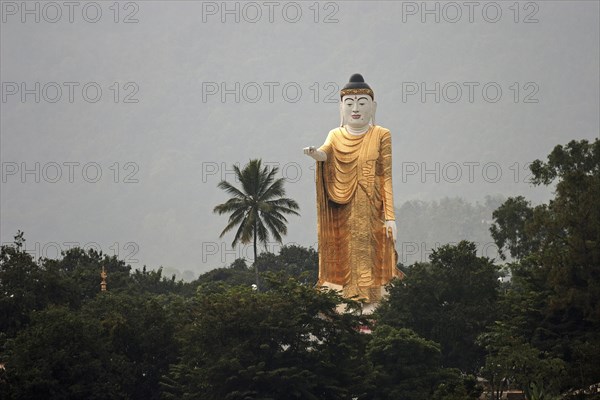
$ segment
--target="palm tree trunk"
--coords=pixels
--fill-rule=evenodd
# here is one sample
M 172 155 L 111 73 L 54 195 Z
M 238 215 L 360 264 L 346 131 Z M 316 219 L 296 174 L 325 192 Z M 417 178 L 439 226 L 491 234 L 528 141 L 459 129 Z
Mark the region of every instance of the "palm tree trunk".
M 257 291 L 259 291 L 259 278 L 257 260 L 257 226 L 255 221 L 254 226 L 254 239 L 253 243 L 254 257 L 254 267 L 255 271 L 256 283 Z

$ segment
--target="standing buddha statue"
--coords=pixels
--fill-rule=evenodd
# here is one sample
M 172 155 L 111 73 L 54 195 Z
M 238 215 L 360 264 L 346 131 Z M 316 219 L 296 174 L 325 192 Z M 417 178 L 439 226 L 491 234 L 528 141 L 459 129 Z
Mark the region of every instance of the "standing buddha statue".
M 360 74 L 354 74 L 340 92 L 340 102 L 341 125 L 330 131 L 323 145 L 318 148 L 312 146 L 304 148 L 304 153 L 317 161 L 316 172 L 319 256 L 319 276 L 318 285 L 341 291 L 344 297 L 357 299 L 373 305 L 379 302 L 385 293 L 385 286 L 392 278 L 402 276 L 396 266 L 398 254 L 395 250 L 396 230 L 392 184 L 392 164 L 391 135 L 388 129 L 375 125 L 374 119 L 376 107 L 373 91 Z

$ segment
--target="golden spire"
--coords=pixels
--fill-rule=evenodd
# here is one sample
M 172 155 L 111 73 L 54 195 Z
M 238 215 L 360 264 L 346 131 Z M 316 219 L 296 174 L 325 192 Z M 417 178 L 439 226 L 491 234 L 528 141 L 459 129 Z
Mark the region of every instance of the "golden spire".
M 100 275 L 102 279 L 102 280 L 100 284 L 101 287 L 101 291 L 106 291 L 107 289 L 107 285 L 106 280 L 107 274 L 105 270 L 104 266 L 102 266 L 102 270 Z

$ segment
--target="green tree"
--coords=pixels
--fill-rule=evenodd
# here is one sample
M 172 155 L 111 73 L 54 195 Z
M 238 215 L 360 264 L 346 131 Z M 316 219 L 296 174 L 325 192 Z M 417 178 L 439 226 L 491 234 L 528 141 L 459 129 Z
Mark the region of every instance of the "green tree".
M 226 267 L 216 268 L 200 275 L 194 282 L 196 284 L 205 285 L 219 282 L 224 283 L 230 286 L 251 286 L 256 281 L 254 272 L 247 266 L 245 259 L 236 259 L 232 264 Z
M 338 313 L 335 307 L 347 305 L 356 311 L 357 304 L 343 299 L 333 292 L 325 292 L 303 285 L 292 279 L 282 281 L 270 279 L 269 290 L 258 292 L 246 287 L 211 287 L 200 290 L 196 298 L 188 302 L 187 311 L 184 317 L 188 322 L 180 332 L 182 349 L 180 361 L 171 366 L 170 372 L 163 380 L 164 398 L 200 398 L 209 400 L 276 399 L 347 399 L 360 395 L 367 368 L 363 355 L 368 337 L 358 332 L 358 327 L 367 322 L 355 313 Z
M 272 272 L 286 277 L 293 278 L 306 285 L 313 286 L 316 284 L 318 276 L 318 253 L 312 248 L 307 248 L 295 245 L 286 245 L 280 248 L 279 254 L 275 254 L 268 252 L 261 252 L 255 261 L 255 266 L 258 270 L 261 276 L 260 285 L 262 290 L 266 289 L 264 280 L 262 278 L 265 272 Z M 253 269 L 248 267 L 244 259 L 236 259 L 232 264 L 227 267 L 217 268 L 211 270 L 199 276 L 193 284 L 204 284 L 220 282 L 230 286 L 236 286 L 240 285 L 251 286 L 256 280 Z
M 510 282 L 506 284 L 498 302 L 499 308 L 498 320 L 491 324 L 476 342 L 486 350 L 486 361 L 479 374 L 488 380 L 494 400 L 499 400 L 507 389 L 518 389 L 528 393 L 532 384 L 545 390 L 550 394 L 558 394 L 565 378 L 566 363 L 550 351 L 541 349 L 551 341 L 554 334 L 550 331 L 543 312 L 544 306 L 550 293 L 545 287 L 544 278 L 536 273 L 531 274 L 536 270 L 529 258 L 508 265 L 513 274 Z
M 395 280 L 390 285 L 388 298 L 382 302 L 377 311 L 377 322 L 400 328 L 411 329 L 424 338 L 441 344 L 442 364 L 446 367 L 455 367 L 467 372 L 476 372 L 483 363 L 484 353 L 482 348 L 476 345 L 475 340 L 488 324 L 495 320 L 499 284 L 498 277 L 498 268 L 489 259 L 477 256 L 475 243 L 463 241 L 456 246 L 446 245 L 434 251 L 430 256 L 430 263 L 417 263 L 408 268 L 406 278 L 401 281 Z
M 490 229 L 491 235 L 498 247 L 500 256 L 502 260 L 506 260 L 506 256 L 505 251 L 508 250 L 512 258 L 521 259 L 532 252 L 539 244 L 537 240 L 527 230 L 533 219 L 534 212 L 528 201 L 522 196 L 517 197 L 508 199 L 497 209 L 492 214 L 494 222 Z
M 0 320 L 0 330 L 9 337 L 14 337 L 17 331 L 25 327 L 29 320 L 29 313 L 34 310 L 42 310 L 51 305 L 67 306 L 72 309 L 78 309 L 84 301 L 94 298 L 100 289 L 100 272 L 103 265 L 109 272 L 109 284 L 112 289 L 122 288 L 127 285 L 130 267 L 115 257 L 100 254 L 92 249 L 86 252 L 80 248 L 72 248 L 62 253 L 62 259 L 43 259 L 35 260 L 24 248 L 25 239 L 22 232 L 18 232 L 13 245 L 3 245 L 0 250 Z
M 556 146 L 547 157 L 547 161 L 535 160 L 531 166 L 533 185 L 555 185 L 555 198 L 524 213 L 529 204 L 521 198 L 519 207 L 506 203 L 502 207 L 502 212 L 495 215 L 498 238 L 509 238 L 518 228 L 520 237 L 513 243 L 536 244 L 519 253 L 519 261 L 510 265 L 512 281 L 503 297 L 500 322 L 504 328 L 503 335 L 510 335 L 515 342 L 509 346 L 498 339 L 486 341 L 490 360 L 499 357 L 513 360 L 513 364 L 523 366 L 535 388 L 543 388 L 553 394 L 572 388 L 583 388 L 600 381 L 600 334 L 600 231 L 600 139 L 591 143 L 586 140 L 572 141 L 565 145 Z M 559 374 L 544 367 L 552 360 L 552 365 L 563 363 L 565 374 Z M 523 353 L 530 355 L 528 364 L 518 362 Z M 487 334 L 499 338 L 497 327 L 489 330 Z M 523 378 L 520 384 L 527 390 L 532 386 Z M 502 223 L 500 218 L 510 223 Z
M 296 201 L 285 197 L 284 178 L 275 179 L 278 168 L 262 167 L 260 159 L 253 159 L 241 171 L 238 166 L 234 166 L 235 175 L 241 184 L 241 190 L 224 180 L 217 185 L 232 197 L 224 203 L 218 205 L 214 208 L 214 212 L 220 214 L 230 213 L 228 223 L 219 236 L 222 237 L 236 226 L 238 227 L 231 246 L 235 246 L 240 241 L 243 245 L 253 240 L 254 260 L 257 260 L 257 241 L 266 245 L 271 234 L 277 242 L 282 243 L 282 236 L 287 233 L 285 214 L 300 215 L 297 211 L 299 207 Z M 256 284 L 259 285 L 258 269 L 255 265 Z
M 94 298 L 100 289 L 100 272 L 103 266 L 109 275 L 107 279 L 109 290 L 117 290 L 126 288 L 130 282 L 130 273 L 131 267 L 115 256 L 109 256 L 93 249 L 85 250 L 76 246 L 63 252 L 60 259 L 43 259 L 40 266 L 54 279 L 46 283 L 55 293 L 61 293 L 60 287 L 66 285 L 74 296 L 70 305 L 75 309 L 80 307 L 83 302 Z
M 6 343 L 2 361 L 6 366 L 5 385 L 0 385 L 0 390 L 5 391 L 3 398 L 54 399 L 158 399 L 160 395 L 159 379 L 167 372 L 169 364 L 176 362 L 178 348 L 174 338 L 174 332 L 178 325 L 181 308 L 177 296 L 166 299 L 151 295 L 103 292 L 84 304 L 79 311 L 62 306 L 50 306 L 43 310 L 30 312 L 32 322 Z
M 512 327 L 501 322 L 497 323 L 490 327 L 489 331 L 479 337 L 479 343 L 489 352 L 486 358 L 486 362 L 480 373 L 491 383 L 494 400 L 500 400 L 504 391 L 509 388 L 509 383 L 514 388 L 524 391 L 528 399 L 532 399 L 532 391 L 544 388 L 550 393 L 555 394 L 559 393 L 561 378 L 565 371 L 565 365 L 564 361 L 547 352 L 537 349 L 513 331 Z
M 119 385 L 123 394 L 132 399 L 158 399 L 160 395 L 159 379 L 167 372 L 170 364 L 176 362 L 178 354 L 178 345 L 175 339 L 175 331 L 180 325 L 181 299 L 176 295 L 155 295 L 148 293 L 116 293 L 108 291 L 98 294 L 93 300 L 88 302 L 82 307 L 81 314 L 94 321 L 101 327 L 100 337 L 106 344 L 106 351 L 110 357 L 107 367 L 113 368 L 116 374 L 113 378 L 113 382 Z
M 51 307 L 43 311 L 33 312 L 31 324 L 19 332 L 16 338 L 9 341 L 4 359 L 6 367 L 6 383 L 0 389 L 3 393 L 2 398 L 13 399 L 108 399 L 128 398 L 121 390 L 120 380 L 114 366 L 119 363 L 117 359 L 111 360 L 108 343 L 103 340 L 101 326 L 92 318 L 72 311 L 64 307 Z
M 301 246 L 291 245 L 286 245 L 281 248 L 279 254 L 263 253 L 258 256 L 257 263 L 259 272 L 263 272 L 270 271 L 284 276 L 293 278 L 307 285 L 313 286 L 317 283 L 318 275 L 318 253 L 312 248 L 306 248 Z
M 28 324 L 30 319 L 29 315 L 32 310 L 43 308 L 48 304 L 48 295 L 45 285 L 42 269 L 29 253 L 24 250 L 25 240 L 23 232 L 19 231 L 14 238 L 14 244 L 3 245 L 0 250 L 0 339 L 4 340 L 8 337 L 13 337 Z
M 367 347 L 367 358 L 373 365 L 372 383 L 373 395 L 366 398 L 377 400 L 390 400 L 394 399 L 413 400 L 429 400 L 440 379 L 441 352 L 438 344 L 420 337 L 410 329 L 400 329 L 378 324 Z
M 123 290 L 129 293 L 135 292 L 149 294 L 172 294 L 193 295 L 193 290 L 189 290 L 194 286 L 180 280 L 176 282 L 174 274 L 170 278 L 163 275 L 163 268 L 161 267 L 155 270 L 148 270 L 146 266 L 143 266 L 142 270 L 138 269 L 129 274 L 129 278 L 127 284 L 127 288 Z M 115 291 L 115 288 L 111 286 L 111 291 Z M 117 289 L 120 291 L 123 289 L 119 288 Z M 110 279 L 112 274 L 107 278 Z
M 531 166 L 533 177 L 532 182 L 537 185 L 543 184 L 547 185 L 558 179 L 554 197 L 547 206 L 536 207 L 533 226 L 542 237 L 540 251 L 536 252 L 535 262 L 547 271 L 548 283 L 553 292 L 550 301 L 557 312 L 577 312 L 584 320 L 598 323 L 600 318 L 600 139 L 596 139 L 592 144 L 584 140 L 571 142 L 565 146 L 556 146 L 550 154 L 546 163 L 536 159 Z
M 480 399 L 483 392 L 483 387 L 479 384 L 475 375 L 468 375 L 464 376 L 456 374 L 457 375 L 452 375 L 452 370 L 446 372 L 443 382 L 439 384 L 433 395 L 432 400 L 455 400 Z

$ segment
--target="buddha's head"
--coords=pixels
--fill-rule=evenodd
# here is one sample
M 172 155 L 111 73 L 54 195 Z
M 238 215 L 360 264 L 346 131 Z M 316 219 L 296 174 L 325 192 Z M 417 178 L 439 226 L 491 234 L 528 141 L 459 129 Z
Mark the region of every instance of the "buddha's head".
M 342 126 L 348 125 L 355 130 L 359 130 L 363 129 L 369 125 L 369 123 L 375 124 L 374 118 L 376 107 L 373 90 L 365 82 L 361 74 L 353 74 L 348 82 L 340 92 L 341 100 L 340 109 Z

